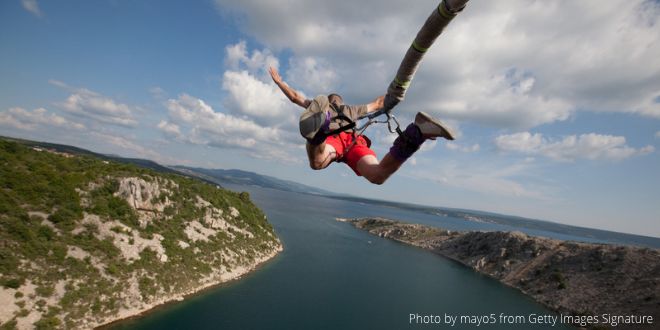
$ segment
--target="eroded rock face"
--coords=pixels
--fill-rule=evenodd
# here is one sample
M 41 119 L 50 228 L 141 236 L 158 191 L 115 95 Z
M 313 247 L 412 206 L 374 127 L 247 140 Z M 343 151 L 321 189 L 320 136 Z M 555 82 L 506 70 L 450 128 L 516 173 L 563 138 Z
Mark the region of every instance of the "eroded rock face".
M 563 314 L 584 315 L 651 315 L 655 321 L 660 319 L 660 250 L 636 247 L 572 242 L 529 236 L 520 232 L 454 232 L 415 224 L 403 223 L 380 218 L 365 218 L 351 220 L 341 219 L 373 234 L 424 248 L 457 261 L 479 272 L 490 276 L 531 296 L 544 305 Z M 617 328 L 634 330 L 635 326 L 620 324 Z
M 263 250 L 248 248 L 233 249 L 231 242 L 241 237 L 245 239 L 255 239 L 255 234 L 243 224 L 240 211 L 235 206 L 229 206 L 224 209 L 215 206 L 200 196 L 196 194 L 192 200 L 183 199 L 193 204 L 197 211 L 192 213 L 198 215 L 184 220 L 178 227 L 183 235 L 170 243 L 182 250 L 192 251 L 198 258 L 208 259 L 209 271 L 194 283 L 190 283 L 178 291 L 166 291 L 162 288 L 150 294 L 149 300 L 145 298 L 144 283 L 156 283 L 159 279 L 158 274 L 140 270 L 132 274 L 128 280 L 119 277 L 117 267 L 123 267 L 116 263 L 112 265 L 102 259 L 97 252 L 72 244 L 67 246 L 64 258 L 70 258 L 89 265 L 96 272 L 93 276 L 122 287 L 114 296 L 102 295 L 98 298 L 103 302 L 118 298 L 122 303 L 115 312 L 101 314 L 88 312 L 76 318 L 76 328 L 91 328 L 114 320 L 131 316 L 171 300 L 183 301 L 183 297 L 205 287 L 239 277 L 275 255 L 282 250 L 281 242 L 270 232 L 266 232 L 268 239 L 261 246 Z M 168 179 L 146 176 L 117 178 L 107 177 L 91 182 L 84 188 L 75 190 L 80 197 L 80 203 L 83 208 L 92 208 L 94 204 L 93 191 L 102 188 L 111 180 L 116 180 L 119 189 L 112 195 L 123 199 L 137 213 L 139 228 L 110 217 L 86 212 L 73 228 L 63 232 L 48 219 L 49 214 L 34 211 L 27 214 L 35 219 L 40 218 L 41 223 L 60 237 L 64 235 L 80 236 L 91 235 L 99 241 L 110 242 L 119 252 L 119 257 L 126 266 L 139 261 L 146 250 L 153 252 L 156 262 L 165 265 L 173 262 L 165 245 L 165 237 L 158 233 L 145 233 L 146 226 L 173 220 L 171 215 L 166 217 L 166 209 L 171 206 L 176 214 L 181 207 L 181 197 L 177 195 L 178 184 Z M 27 282 L 17 289 L 0 288 L 0 303 L 12 308 L 4 308 L 0 314 L 0 323 L 15 319 L 18 329 L 29 329 L 44 316 L 46 312 L 36 310 L 37 300 L 45 300 L 48 306 L 58 307 L 67 290 L 76 289 L 83 286 L 85 282 L 78 280 L 61 280 L 53 285 L 54 293 L 46 299 L 34 294 L 35 284 Z M 215 251 L 209 252 L 209 247 L 217 243 L 216 236 L 222 233 L 226 243 Z M 22 316 L 20 304 L 34 310 Z M 28 267 L 40 268 L 36 264 Z M 202 248 L 197 243 L 205 244 Z
M 162 187 L 158 179 L 152 182 L 148 182 L 141 178 L 133 177 L 123 178 L 119 180 L 119 189 L 114 195 L 124 198 L 134 209 L 139 210 L 163 212 L 168 203 L 155 202 L 157 198 L 160 197 L 161 193 L 168 192 L 166 187 Z
M 119 221 L 114 220 L 102 222 L 99 216 L 85 213 L 81 222 L 82 226 L 73 230 L 74 234 L 84 229 L 84 225 L 94 225 L 97 230 L 94 234 L 99 240 L 103 240 L 107 238 L 111 239 L 113 243 L 119 250 L 126 261 L 130 262 L 141 259 L 140 255 L 145 249 L 149 249 L 157 254 L 157 258 L 162 262 L 167 262 L 168 258 L 164 248 L 160 242 L 165 238 L 159 234 L 153 234 L 151 239 L 143 238 L 138 231 L 127 226 Z
M 240 216 L 240 212 L 235 207 L 231 206 L 229 208 L 229 212 L 225 212 L 221 209 L 217 208 L 207 201 L 196 195 L 196 206 L 201 209 L 203 209 L 205 213 L 202 222 L 212 228 L 210 229 L 219 229 L 225 232 L 230 238 L 234 238 L 236 233 L 240 233 L 250 238 L 254 237 L 253 233 L 229 223 L 225 218 L 225 216 L 229 219 L 236 219 Z M 189 234 L 189 237 L 195 236 L 195 234 Z M 186 232 L 190 232 L 189 228 L 187 228 Z
M 138 214 L 140 226 L 144 228 L 152 221 L 153 221 L 158 214 L 163 212 L 165 208 L 171 205 L 170 197 L 172 193 L 171 189 L 179 188 L 177 184 L 169 180 L 165 180 L 158 178 L 153 178 L 153 181 L 146 181 L 145 179 L 137 177 L 128 177 L 119 179 L 119 189 L 114 195 L 126 200 L 130 206 L 134 208 Z
M 115 320 L 136 315 L 168 301 L 179 300 L 206 287 L 239 277 L 282 251 L 282 245 L 262 212 L 243 195 L 215 187 L 195 179 L 100 159 L 94 157 L 48 153 L 3 140 L 0 153 L 11 176 L 22 178 L 3 191 L 10 196 L 8 203 L 15 212 L 0 215 L 4 227 L 16 229 L 3 232 L 0 250 L 4 264 L 0 289 L 0 327 L 24 329 L 45 328 L 90 329 Z M 40 194 L 43 186 L 57 192 Z M 23 194 L 19 191 L 35 191 L 39 196 Z M 20 153 L 30 153 L 30 157 L 11 157 Z

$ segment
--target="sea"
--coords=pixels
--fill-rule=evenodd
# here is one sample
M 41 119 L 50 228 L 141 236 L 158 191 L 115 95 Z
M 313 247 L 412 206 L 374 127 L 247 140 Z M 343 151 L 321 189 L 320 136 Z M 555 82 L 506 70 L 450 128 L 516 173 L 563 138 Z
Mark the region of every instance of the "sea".
M 641 237 L 637 243 L 632 235 L 600 235 L 597 230 L 574 236 L 567 233 L 565 226 L 558 225 L 556 232 L 546 223 L 543 231 L 535 227 L 526 228 L 416 211 L 409 209 L 250 186 L 231 186 L 225 186 L 233 191 L 248 191 L 252 199 L 266 214 L 284 245 L 284 251 L 261 267 L 240 279 L 206 290 L 183 301 L 165 305 L 143 315 L 113 324 L 112 329 L 496 329 L 570 329 L 574 328 L 556 320 L 557 315 L 524 294 L 458 263 L 425 250 L 371 235 L 337 219 L 375 216 L 455 230 L 518 230 L 531 235 L 590 242 L 617 243 L 625 241 L 631 244 L 660 246 L 660 239 Z

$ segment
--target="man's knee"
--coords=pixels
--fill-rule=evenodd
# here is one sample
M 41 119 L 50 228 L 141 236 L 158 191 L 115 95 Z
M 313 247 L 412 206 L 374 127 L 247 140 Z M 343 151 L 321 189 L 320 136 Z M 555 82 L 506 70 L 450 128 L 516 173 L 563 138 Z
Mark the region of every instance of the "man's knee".
M 309 164 L 311 168 L 315 170 L 319 170 L 323 169 L 327 167 L 334 161 L 336 154 L 335 150 L 332 146 L 325 144 L 321 147 L 317 146 L 311 147 L 308 143 L 307 147 Z
M 310 164 L 310 168 L 314 170 L 321 170 L 327 167 L 329 165 L 327 164 L 326 164 L 322 161 L 318 162 L 320 161 L 311 160 L 309 166 Z
M 381 174 L 382 173 L 375 173 L 377 174 L 366 175 L 365 178 L 370 182 L 377 185 L 381 185 L 384 183 L 385 183 L 389 176 Z

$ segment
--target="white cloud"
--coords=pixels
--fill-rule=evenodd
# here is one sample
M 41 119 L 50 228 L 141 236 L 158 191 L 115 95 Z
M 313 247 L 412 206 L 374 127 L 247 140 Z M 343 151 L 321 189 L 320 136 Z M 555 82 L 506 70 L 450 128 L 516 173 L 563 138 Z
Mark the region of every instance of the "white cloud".
M 372 125 L 364 132 L 368 136 L 373 135 L 375 138 L 375 140 L 378 144 L 386 146 L 389 148 L 393 143 L 396 139 L 398 135 L 394 133 L 389 132 L 386 128 L 382 127 L 386 125 Z M 406 128 L 404 127 L 402 130 Z
M 656 139 L 657 138 L 660 138 L 660 131 L 657 131 L 655 134 Z
M 533 93 L 532 89 L 535 83 L 535 79 L 531 77 L 522 77 L 519 70 L 512 69 L 492 77 L 485 77 L 476 81 L 469 79 L 454 83 L 452 93 L 447 92 L 434 98 L 430 98 L 424 108 L 436 109 L 444 116 L 490 125 L 506 127 L 533 127 L 543 124 L 568 119 L 574 107 L 559 98 L 549 98 Z
M 161 155 L 153 150 L 144 147 L 132 141 L 127 137 L 118 136 L 108 133 L 92 131 L 94 132 L 89 133 L 96 138 L 104 143 L 116 146 L 124 153 L 128 150 L 128 151 L 132 151 L 138 155 L 138 156 L 157 161 L 162 161 Z
M 269 66 L 279 67 L 278 59 L 267 49 L 256 49 L 249 51 L 245 40 L 226 47 L 225 65 L 227 69 L 222 76 L 222 89 L 228 92 L 223 104 L 223 109 L 216 111 L 204 101 L 183 93 L 176 99 L 169 99 L 164 103 L 169 112 L 169 118 L 158 123 L 157 128 L 167 137 L 182 142 L 219 148 L 243 149 L 250 157 L 290 162 L 303 162 L 305 155 L 300 149 L 304 141 L 298 134 L 297 117 L 301 110 L 289 102 L 276 85 L 272 82 L 267 70 Z
M 47 109 L 41 108 L 35 109 L 31 111 L 18 107 L 14 107 L 0 113 L 0 126 L 11 127 L 22 130 L 34 130 L 38 128 L 51 127 L 56 128 L 76 130 L 80 131 L 85 129 L 84 125 L 76 122 L 70 121 L 54 113 L 48 113 Z
M 533 135 L 528 132 L 522 132 L 514 134 L 498 136 L 495 140 L 497 147 L 502 150 L 515 151 L 530 154 L 539 149 L 543 143 L 542 135 L 537 133 Z
M 470 146 L 461 145 L 457 143 L 451 142 L 446 142 L 445 145 L 447 149 L 455 151 L 459 151 L 463 152 L 468 153 L 476 152 L 480 150 L 480 145 L 478 144 L 474 144 Z
M 292 57 L 289 62 L 289 69 L 287 72 L 287 77 L 291 84 L 307 91 L 315 95 L 332 93 L 336 87 L 338 82 L 338 76 L 331 66 L 328 61 L 322 58 L 312 57 L 302 57 L 304 58 Z
M 131 109 L 126 104 L 117 103 L 112 99 L 104 97 L 99 94 L 86 90 L 75 94 L 70 95 L 65 101 L 58 104 L 62 109 L 74 114 L 83 116 L 105 123 L 128 127 L 136 127 L 137 121 L 132 118 Z
M 223 78 L 222 88 L 229 92 L 229 107 L 235 111 L 256 118 L 270 124 L 285 123 L 292 124 L 295 120 L 294 105 L 289 102 L 284 96 L 279 89 L 272 84 L 268 84 L 259 80 L 244 70 L 239 72 L 233 71 L 225 71 Z
M 541 133 L 532 134 L 528 132 L 522 132 L 509 135 L 504 135 L 498 136 L 495 140 L 495 144 L 500 150 L 517 152 L 529 155 L 541 155 L 559 161 L 573 161 L 578 159 L 605 160 L 620 160 L 631 157 L 650 153 L 654 151 L 654 147 L 649 145 L 638 149 L 626 145 L 626 139 L 622 136 L 603 135 L 592 133 L 587 134 L 566 136 L 559 140 L 548 139 L 543 137 Z
M 459 163 L 449 160 L 437 164 L 432 171 L 418 169 L 411 172 L 413 177 L 419 179 L 430 180 L 441 186 L 448 186 L 462 190 L 470 191 L 488 195 L 495 195 L 519 198 L 525 198 L 541 200 L 549 200 L 553 198 L 547 195 L 553 189 L 548 187 L 531 184 L 529 178 L 523 181 L 518 178 L 529 175 L 530 169 L 530 164 L 526 163 L 508 165 L 504 165 L 489 163 Z
M 296 128 L 297 118 L 302 109 L 298 108 L 289 101 L 272 81 L 267 71 L 269 66 L 278 67 L 279 62 L 268 49 L 254 50 L 249 54 L 245 40 L 226 47 L 226 55 L 225 62 L 228 69 L 223 74 L 222 89 L 228 92 L 228 96 L 225 100 L 225 106 L 233 113 L 245 116 L 262 125 L 280 127 Z
M 178 125 L 171 123 L 166 122 L 168 121 L 162 120 L 161 120 L 157 126 L 158 129 L 163 132 L 167 135 L 178 139 L 182 137 L 182 134 Z
M 183 93 L 178 99 L 171 99 L 167 101 L 166 106 L 169 111 L 169 121 L 160 121 L 158 128 L 170 137 L 176 137 L 189 143 L 222 148 L 232 148 L 245 149 L 251 157 L 260 158 L 276 159 L 282 161 L 299 161 L 305 154 L 299 154 L 298 146 L 302 144 L 302 140 L 297 133 L 284 130 L 275 127 L 263 126 L 247 118 L 242 118 L 216 111 L 202 100 Z
M 56 103 L 61 109 L 75 115 L 81 116 L 103 123 L 127 127 L 135 127 L 138 123 L 132 114 L 140 110 L 136 107 L 132 107 L 109 98 L 98 93 L 84 88 L 73 88 L 62 82 L 51 79 L 50 83 L 54 85 L 72 92 L 72 93 L 65 101 Z
M 24 8 L 25 9 L 34 15 L 38 17 L 42 17 L 43 15 L 36 0 L 21 0 L 21 3 Z
M 385 4 L 390 8 L 383 8 L 383 1 L 369 0 L 359 2 L 351 1 L 335 1 L 331 2 L 295 0 L 287 2 L 277 1 L 266 3 L 257 0 L 247 1 L 225 0 L 217 0 L 216 3 L 224 10 L 228 8 L 233 9 L 241 13 L 248 13 L 244 28 L 249 32 L 276 49 L 289 48 L 297 52 L 301 51 L 312 54 L 321 55 L 331 49 L 335 52 L 347 54 L 365 50 L 366 46 L 358 43 L 369 35 L 373 37 L 382 37 L 382 33 L 372 33 L 380 28 L 388 27 L 396 33 L 398 33 L 398 19 L 391 19 L 399 16 L 410 17 L 409 4 L 394 2 Z M 379 46 L 388 47 L 374 42 L 372 50 L 377 51 Z M 373 27 L 369 25 L 380 21 L 379 26 Z M 351 43 L 345 42 L 354 37 Z M 378 13 L 381 17 L 372 17 Z
M 262 76 L 259 78 L 268 78 L 267 69 L 270 66 L 277 68 L 279 67 L 279 61 L 272 53 L 269 49 L 253 50 L 251 55 L 248 54 L 247 46 L 245 41 L 241 41 L 236 44 L 227 46 L 226 49 L 226 57 L 225 61 L 228 68 L 234 71 L 245 69 L 252 74 Z
M 656 58 L 660 51 L 660 4 L 654 1 L 634 0 L 614 0 L 605 2 L 594 0 L 547 2 L 527 0 L 511 0 L 504 5 L 489 1 L 471 1 L 465 10 L 449 27 L 426 56 L 405 101 L 396 111 L 413 112 L 421 109 L 453 119 L 471 121 L 491 126 L 524 129 L 567 119 L 576 111 L 597 111 L 630 113 L 656 118 L 660 118 L 660 63 Z M 395 0 L 335 1 L 307 0 L 274 1 L 242 0 L 215 0 L 223 11 L 232 10 L 242 17 L 243 29 L 273 50 L 290 49 L 294 59 L 327 59 L 325 66 L 334 72 L 339 91 L 351 104 L 384 93 L 413 37 L 437 1 L 423 0 L 415 6 Z M 299 77 L 292 70 L 290 78 Z M 317 78 L 307 75 L 305 79 Z
M 183 94 L 177 99 L 171 99 L 167 101 L 167 106 L 173 119 L 177 119 L 189 124 L 193 124 L 198 131 L 217 134 L 230 138 L 232 138 L 234 134 L 248 136 L 250 141 L 257 140 L 266 141 L 272 138 L 279 138 L 280 132 L 273 128 L 260 126 L 252 121 L 215 111 L 202 100 Z
M 154 86 L 154 87 L 149 88 L 149 92 L 153 98 L 160 100 L 161 100 L 166 97 L 167 93 L 166 94 L 165 90 L 158 86 Z
M 438 141 L 436 140 L 426 140 L 420 147 L 418 151 L 418 153 L 422 153 L 430 151 L 434 149 L 437 145 Z

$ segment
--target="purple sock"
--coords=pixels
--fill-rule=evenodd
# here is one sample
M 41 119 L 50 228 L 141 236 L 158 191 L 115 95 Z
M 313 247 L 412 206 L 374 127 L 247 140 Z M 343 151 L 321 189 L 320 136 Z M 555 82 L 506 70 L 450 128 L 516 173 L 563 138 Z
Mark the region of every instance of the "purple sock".
M 417 126 L 412 122 L 403 132 L 403 134 L 397 137 L 390 149 L 390 154 L 396 159 L 402 162 L 406 160 L 414 154 L 425 140 L 421 132 Z

